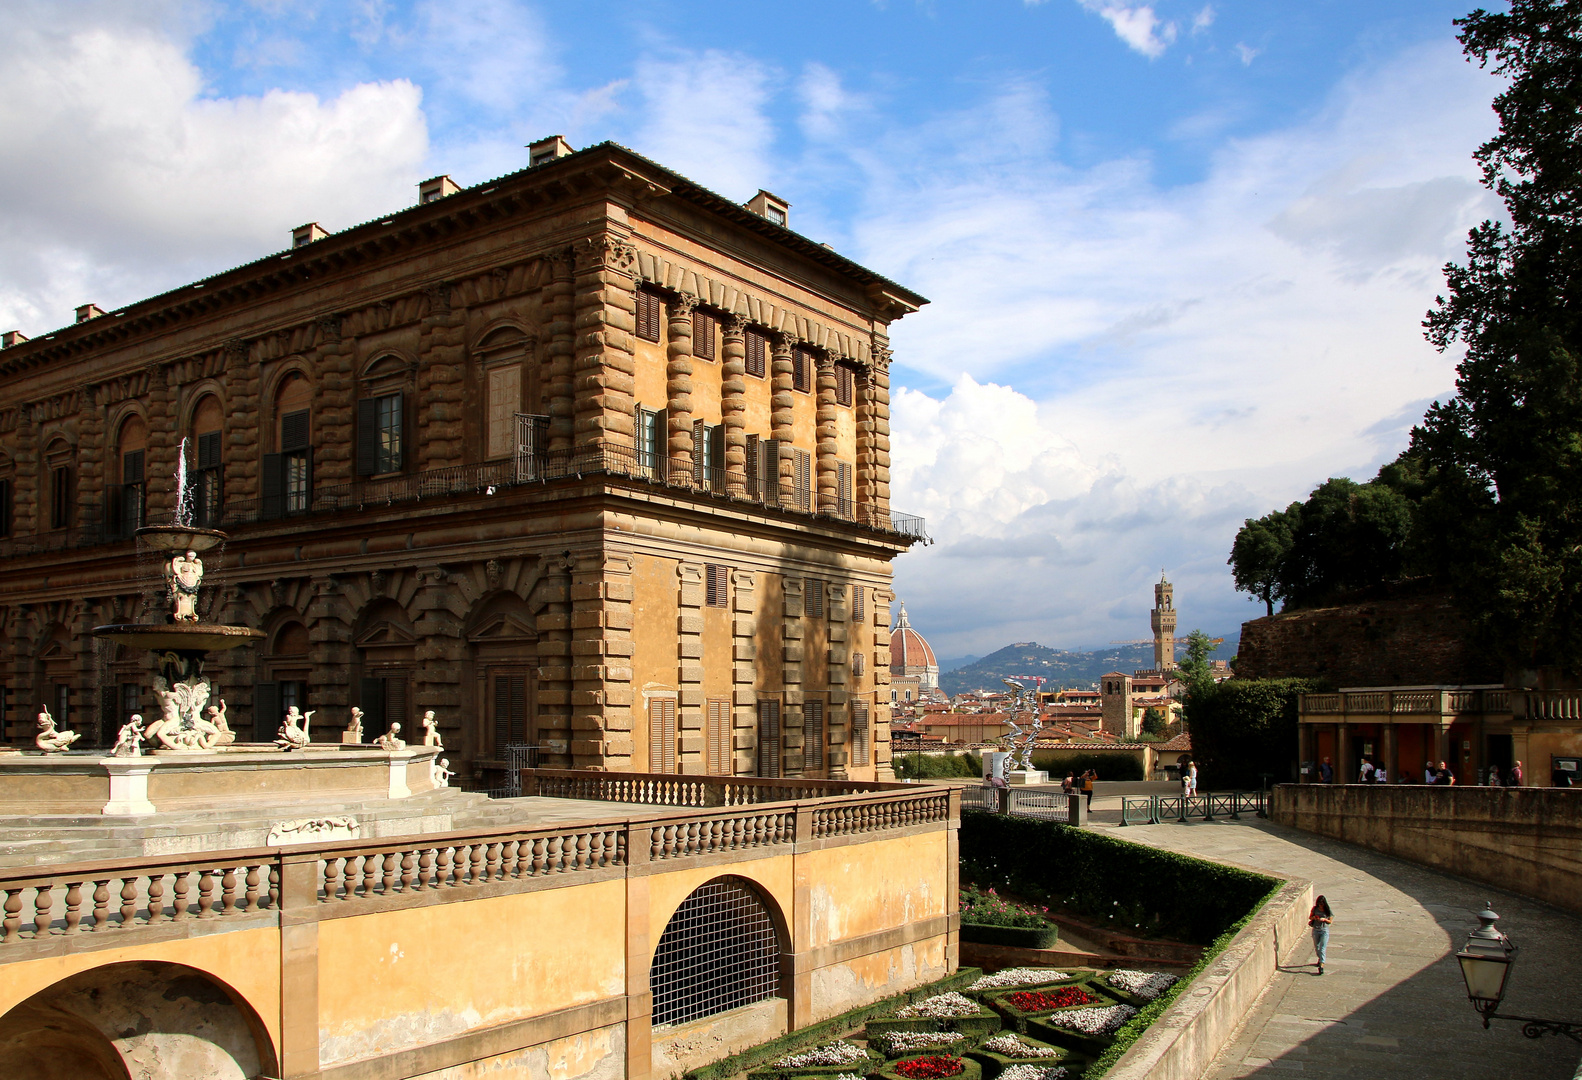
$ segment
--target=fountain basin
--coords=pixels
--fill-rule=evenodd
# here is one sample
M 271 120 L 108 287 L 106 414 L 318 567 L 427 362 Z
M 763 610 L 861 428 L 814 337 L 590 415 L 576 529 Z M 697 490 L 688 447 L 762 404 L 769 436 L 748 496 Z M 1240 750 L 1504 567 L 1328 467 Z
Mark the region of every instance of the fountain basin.
M 219 530 L 200 528 L 192 526 L 156 525 L 138 528 L 134 534 L 138 540 L 151 549 L 168 552 L 193 551 L 200 554 L 217 546 L 227 539 L 227 534 Z
M 122 645 L 158 651 L 196 652 L 201 651 L 218 652 L 252 644 L 266 636 L 263 631 L 247 627 L 205 623 L 172 623 L 168 624 L 115 624 L 97 627 L 92 630 L 93 636 L 107 639 Z

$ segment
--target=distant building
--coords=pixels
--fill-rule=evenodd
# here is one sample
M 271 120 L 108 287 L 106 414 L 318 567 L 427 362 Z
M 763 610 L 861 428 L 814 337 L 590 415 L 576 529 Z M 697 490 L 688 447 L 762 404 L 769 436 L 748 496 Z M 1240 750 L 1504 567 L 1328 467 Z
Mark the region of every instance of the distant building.
M 939 668 L 933 651 L 924 638 L 911 627 L 904 602 L 900 604 L 897 623 L 891 635 L 890 652 L 892 681 L 897 677 L 916 676 L 921 693 L 939 688 Z
M 1155 607 L 1151 613 L 1151 625 L 1154 635 L 1154 670 L 1161 672 L 1171 671 L 1177 666 L 1174 657 L 1176 623 L 1177 618 L 1173 603 L 1173 587 L 1166 579 L 1162 570 L 1161 581 L 1154 587 L 1156 602 Z

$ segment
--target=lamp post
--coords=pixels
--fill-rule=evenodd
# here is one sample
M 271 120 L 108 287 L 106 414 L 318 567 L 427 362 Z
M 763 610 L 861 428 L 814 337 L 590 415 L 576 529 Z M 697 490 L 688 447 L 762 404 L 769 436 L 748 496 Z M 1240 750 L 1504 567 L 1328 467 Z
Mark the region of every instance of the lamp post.
M 1566 1022 L 1498 1013 L 1518 950 L 1506 935 L 1494 927 L 1500 917 L 1487 906 L 1478 916 L 1481 924 L 1469 934 L 1466 942 L 1456 956 L 1461 968 L 1469 999 L 1483 1019 L 1483 1026 L 1488 1029 L 1491 1019 L 1513 1020 L 1522 1023 L 1522 1034 L 1535 1039 L 1545 1034 L 1558 1034 L 1582 1043 L 1582 1022 Z

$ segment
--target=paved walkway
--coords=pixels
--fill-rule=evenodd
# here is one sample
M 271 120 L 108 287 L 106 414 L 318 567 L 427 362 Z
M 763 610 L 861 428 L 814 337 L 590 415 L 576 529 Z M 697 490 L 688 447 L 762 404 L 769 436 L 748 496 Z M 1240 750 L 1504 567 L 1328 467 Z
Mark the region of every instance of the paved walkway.
M 1521 947 L 1502 1012 L 1582 1022 L 1582 922 L 1539 903 L 1359 848 L 1252 819 L 1117 828 L 1100 814 L 1093 827 L 1128 840 L 1313 881 L 1335 913 L 1325 974 L 1318 977 L 1309 938 L 1281 950 L 1287 961 L 1249 1015 L 1239 1035 L 1204 1076 L 1210 1080 L 1301 1076 L 1353 1080 L 1405 1078 L 1518 1078 L 1522 1080 L 1574 1080 L 1582 1050 L 1576 1041 L 1551 1035 L 1534 1041 L 1520 1035 L 1520 1024 L 1498 1021 L 1485 1032 L 1467 999 L 1454 953 L 1477 923 L 1474 914 L 1488 900 L 1502 917 L 1500 925 Z M 1110 809 L 1095 799 L 1095 811 Z

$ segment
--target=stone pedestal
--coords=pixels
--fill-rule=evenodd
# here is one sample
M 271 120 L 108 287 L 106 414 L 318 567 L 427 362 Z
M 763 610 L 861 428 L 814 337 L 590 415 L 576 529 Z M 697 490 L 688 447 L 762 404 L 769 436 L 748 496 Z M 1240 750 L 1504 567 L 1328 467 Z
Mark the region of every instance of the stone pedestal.
M 1009 772 L 1007 779 L 1010 786 L 1030 786 L 1047 784 L 1049 780 L 1049 775 L 1047 771 L 1039 770 L 1014 770 Z

